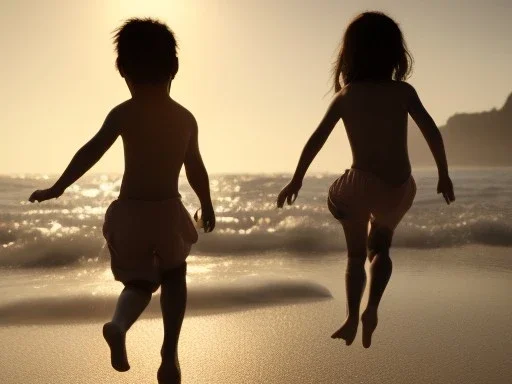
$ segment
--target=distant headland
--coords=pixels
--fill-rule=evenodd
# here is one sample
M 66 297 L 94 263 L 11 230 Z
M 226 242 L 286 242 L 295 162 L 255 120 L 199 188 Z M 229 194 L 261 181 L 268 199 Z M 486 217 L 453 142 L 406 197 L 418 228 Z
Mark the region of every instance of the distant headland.
M 448 119 L 446 125 L 440 127 L 444 141 L 450 166 L 512 166 L 512 94 L 510 94 L 502 108 L 476 113 L 458 113 Z M 409 129 L 409 153 L 413 167 L 430 166 L 435 165 L 433 158 L 424 139 L 418 129 Z M 411 120 L 410 124 L 416 128 Z

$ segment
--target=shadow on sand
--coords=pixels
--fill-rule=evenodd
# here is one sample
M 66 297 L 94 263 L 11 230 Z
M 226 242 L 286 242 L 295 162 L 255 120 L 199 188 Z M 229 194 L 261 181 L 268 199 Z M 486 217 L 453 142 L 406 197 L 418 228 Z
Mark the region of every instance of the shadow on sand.
M 245 282 L 238 282 L 230 285 L 208 286 L 202 286 L 189 288 L 187 311 L 187 316 L 194 316 L 242 311 L 264 307 L 286 305 L 331 299 L 332 295 L 327 288 L 319 284 L 307 281 L 287 281 Z M 89 296 L 77 295 L 73 296 L 39 298 L 14 302 L 0 306 L 0 326 L 51 324 L 82 323 L 100 321 L 106 321 L 113 312 L 117 298 L 116 296 Z M 159 302 L 159 294 L 157 293 L 144 313 L 142 318 L 156 318 L 161 317 Z

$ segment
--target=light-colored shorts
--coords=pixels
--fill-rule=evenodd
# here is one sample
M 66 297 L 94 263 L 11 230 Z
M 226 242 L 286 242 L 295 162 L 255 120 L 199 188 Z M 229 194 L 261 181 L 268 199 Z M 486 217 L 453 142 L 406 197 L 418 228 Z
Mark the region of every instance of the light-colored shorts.
M 183 205 L 180 196 L 162 201 L 145 201 L 125 199 L 118 199 L 111 203 L 106 212 L 103 228 L 103 234 L 107 242 L 111 257 L 111 267 L 115 279 L 124 282 L 139 280 L 144 280 L 158 284 L 161 280 L 164 272 L 182 265 L 185 261 L 190 252 L 191 246 L 197 241 L 198 236 L 192 220 L 188 212 Z
M 352 221 L 371 222 L 370 238 L 369 248 L 381 247 L 370 243 L 376 231 L 380 231 L 377 237 L 386 237 L 377 242 L 384 242 L 388 248 L 391 244 L 391 239 L 393 232 L 403 217 L 412 205 L 416 192 L 416 185 L 412 175 L 401 185 L 397 186 L 391 185 L 369 172 L 350 168 L 330 186 L 328 197 L 328 207 L 335 218 L 341 221 L 348 220 Z

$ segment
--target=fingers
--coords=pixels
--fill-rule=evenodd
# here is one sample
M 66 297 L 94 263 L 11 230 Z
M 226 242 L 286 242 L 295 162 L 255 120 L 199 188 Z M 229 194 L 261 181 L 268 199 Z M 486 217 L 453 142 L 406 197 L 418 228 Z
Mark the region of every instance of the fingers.
M 286 200 L 288 205 L 292 205 L 295 200 L 297 196 L 296 193 L 291 193 L 290 195 L 289 193 Z
M 286 186 L 279 194 L 277 200 L 277 204 L 278 208 L 282 208 L 283 207 L 288 195 L 288 189 Z
M 40 202 L 38 201 L 40 200 L 38 196 L 39 194 L 39 190 L 37 190 L 33 192 L 30 196 L 28 200 L 30 201 L 28 202 L 34 203 L 36 201 Z
M 449 197 L 451 202 L 454 202 L 455 200 L 455 196 L 454 191 L 452 188 L 449 192 Z
M 37 190 L 31 194 L 30 198 L 29 196 L 29 201 L 33 203 L 34 202 L 41 202 L 54 198 L 58 197 L 54 195 L 50 189 L 46 189 L 44 190 Z
M 215 227 L 215 220 L 214 218 L 212 219 L 206 219 L 204 222 L 204 231 L 205 233 L 209 233 L 213 231 Z
M 291 192 L 287 189 L 285 188 L 278 196 L 277 201 L 277 205 L 278 209 L 283 207 L 285 202 L 289 205 L 291 205 L 294 203 L 298 196 L 298 192 Z
M 199 219 L 201 222 L 204 233 L 208 233 L 213 231 L 215 227 L 216 223 L 216 221 L 215 214 L 213 210 L 209 210 L 204 212 L 202 210 L 202 214 L 200 218 Z M 196 212 L 196 215 L 199 216 L 198 212 Z
M 282 208 L 284 204 L 286 197 L 283 193 L 282 191 L 278 196 L 277 201 L 277 206 L 278 208 Z
M 452 191 L 444 192 L 442 193 L 443 197 L 448 205 L 456 200 L 455 199 L 455 198 L 453 190 Z
M 448 205 L 450 204 L 450 200 L 448 194 L 443 192 L 443 194 L 442 192 L 443 197 Z
M 453 187 L 449 186 L 450 187 L 438 187 L 438 194 L 442 194 L 442 195 L 444 199 L 448 205 L 453 202 L 455 201 L 455 196 L 454 192 Z

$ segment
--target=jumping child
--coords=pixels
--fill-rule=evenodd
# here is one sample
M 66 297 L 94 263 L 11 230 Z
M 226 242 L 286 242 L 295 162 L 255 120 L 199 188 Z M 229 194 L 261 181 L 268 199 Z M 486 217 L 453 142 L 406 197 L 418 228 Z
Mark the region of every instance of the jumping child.
M 413 203 L 416 191 L 415 181 L 412 176 L 407 147 L 407 126 L 408 114 L 413 118 L 424 136 L 435 159 L 439 177 L 437 192 L 442 194 L 448 205 L 455 200 L 453 186 L 449 176 L 447 162 L 442 137 L 435 123 L 423 106 L 414 88 L 404 81 L 411 71 L 412 59 L 409 54 L 400 28 L 391 18 L 380 12 L 365 12 L 356 17 L 347 28 L 334 70 L 334 87 L 336 94 L 324 117 L 304 148 L 292 180 L 280 193 L 277 200 L 278 207 L 293 203 L 297 196 L 307 169 L 324 144 L 338 121 L 343 120 L 352 151 L 352 166 L 331 185 L 328 195 L 328 207 L 333 216 L 341 222 L 345 234 L 348 253 L 346 276 L 347 317 L 340 329 L 333 334 L 331 338 L 343 338 L 349 346 L 355 338 L 359 322 L 360 304 L 366 281 L 365 262 L 367 255 L 370 263 L 370 279 L 368 304 L 361 317 L 363 332 L 363 347 L 370 348 L 372 335 L 377 325 L 377 312 L 380 301 L 392 272 L 392 263 L 389 253 L 394 230 Z M 340 76 L 344 82 L 341 87 Z

